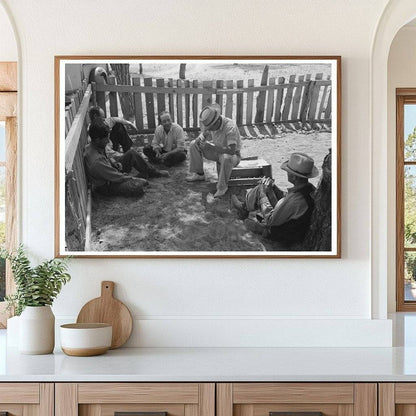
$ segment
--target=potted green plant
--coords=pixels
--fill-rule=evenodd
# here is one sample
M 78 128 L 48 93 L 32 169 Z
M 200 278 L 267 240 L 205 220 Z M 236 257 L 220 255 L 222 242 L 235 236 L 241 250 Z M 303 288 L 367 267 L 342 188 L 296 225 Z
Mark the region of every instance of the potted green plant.
M 67 264 L 68 258 L 46 260 L 33 268 L 22 245 L 12 251 L 1 250 L 0 256 L 9 260 L 16 286 L 16 293 L 5 297 L 9 309 L 13 311 L 15 315 L 19 316 L 19 352 L 27 354 L 44 354 L 51 353 L 54 348 L 54 340 L 55 318 L 51 309 L 51 305 L 63 287 L 70 279 Z

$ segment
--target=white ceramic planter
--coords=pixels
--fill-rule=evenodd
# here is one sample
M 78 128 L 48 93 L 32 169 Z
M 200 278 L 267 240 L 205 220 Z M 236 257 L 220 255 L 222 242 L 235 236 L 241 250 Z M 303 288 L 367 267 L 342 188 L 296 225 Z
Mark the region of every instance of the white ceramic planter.
M 10 347 L 18 347 L 19 343 L 19 322 L 20 318 L 19 316 L 15 316 L 15 317 L 8 318 L 7 323 L 7 346 Z
M 50 306 L 37 306 L 35 307 L 27 306 L 20 316 L 19 323 L 19 351 L 23 354 L 48 354 L 53 352 L 55 339 L 54 333 L 55 323 L 55 318 L 51 309 Z

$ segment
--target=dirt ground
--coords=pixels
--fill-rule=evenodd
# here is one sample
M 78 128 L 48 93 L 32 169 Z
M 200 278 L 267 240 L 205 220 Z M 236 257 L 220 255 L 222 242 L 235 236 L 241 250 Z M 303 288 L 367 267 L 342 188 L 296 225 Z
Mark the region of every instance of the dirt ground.
M 215 187 L 208 182 L 216 180 L 215 162 L 205 162 L 206 182 L 190 183 L 186 182 L 189 160 L 180 165 L 169 169 L 170 177 L 152 179 L 143 197 L 137 198 L 93 196 L 92 217 L 92 232 L 91 251 L 132 251 L 136 252 L 185 251 L 229 252 L 244 251 L 273 251 L 277 248 L 264 238 L 247 230 L 243 222 L 237 218 L 236 213 L 231 207 L 230 200 L 231 193 L 236 193 L 242 200 L 246 190 L 239 188 L 231 188 L 229 193 L 222 199 L 214 201 L 209 193 L 215 191 Z M 281 163 L 287 160 L 289 154 L 294 151 L 304 152 L 315 158 L 315 163 L 319 170 L 331 144 L 331 132 L 311 132 L 307 135 L 294 132 L 267 137 L 243 140 L 242 157 L 258 156 L 271 162 L 273 175 L 278 186 L 285 189 L 289 186 L 285 172 L 280 169 Z M 320 177 L 311 181 L 316 185 Z

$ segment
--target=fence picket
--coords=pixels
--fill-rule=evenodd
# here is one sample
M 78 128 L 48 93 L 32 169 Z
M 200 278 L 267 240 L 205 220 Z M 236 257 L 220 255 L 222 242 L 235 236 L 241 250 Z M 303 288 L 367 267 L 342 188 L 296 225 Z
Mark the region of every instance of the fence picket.
M 323 91 L 322 95 L 318 112 L 317 117 L 318 121 L 319 120 L 326 118 L 323 116 L 323 114 L 325 110 L 324 105 L 325 107 L 326 97 L 327 99 L 329 85 L 325 85 Z M 328 75 L 326 80 L 330 80 L 332 76 Z
M 117 96 L 115 92 L 111 92 L 109 93 L 110 113 L 111 117 L 118 117 L 118 111 Z M 115 80 L 115 76 L 112 75 L 108 77 L 108 84 L 110 85 L 114 85 L 116 84 Z
M 186 128 L 190 129 L 190 94 L 188 93 L 186 94 L 185 95 L 185 118 Z M 190 82 L 189 80 L 185 80 L 185 88 L 190 87 Z
M 139 92 L 137 93 L 133 93 L 133 98 L 135 110 L 135 118 L 136 126 L 138 130 L 143 130 L 144 126 L 143 119 L 143 117 L 142 94 Z M 140 77 L 136 76 L 132 78 L 132 84 L 137 86 L 141 86 L 141 81 Z
M 169 111 L 171 116 L 172 122 L 175 122 L 175 113 L 174 98 L 173 93 L 169 93 L 168 96 L 169 107 Z M 168 87 L 172 88 L 173 86 L 173 80 L 171 77 L 168 81 Z
M 327 120 L 331 118 L 332 106 L 332 88 L 329 93 L 328 102 L 327 106 L 325 110 L 325 119 Z
M 178 79 L 176 83 L 177 83 L 178 92 L 177 95 L 177 123 L 181 125 L 182 127 L 183 123 L 183 104 L 182 99 L 183 95 L 179 92 L 183 85 L 182 84 L 182 80 L 180 79 Z
M 316 120 L 316 110 L 319 96 L 320 92 L 321 86 L 316 84 L 314 81 L 314 85 L 312 90 L 311 93 L 310 103 L 308 115 L 308 119 L 312 120 Z M 318 73 L 317 75 L 316 73 L 315 81 L 323 80 L 322 79 L 323 75 L 322 73 Z
M 192 101 L 193 122 L 193 127 L 196 128 L 198 127 L 198 120 L 199 116 L 198 107 L 198 94 L 193 94 Z M 198 84 L 199 84 L 198 80 L 193 80 L 193 82 L 192 84 L 194 88 L 198 88 Z
M 274 122 L 277 123 L 277 122 L 281 121 L 282 114 L 281 109 L 283 98 L 284 87 L 282 86 L 277 89 L 276 96 L 275 113 Z M 283 77 L 279 77 L 278 80 L 278 84 L 284 84 L 285 82 L 285 78 Z
M 288 85 L 285 98 L 285 102 L 282 114 L 282 121 L 288 121 L 289 119 L 289 114 L 292 102 L 293 91 L 294 87 L 293 85 Z M 289 84 L 293 84 L 295 82 L 296 76 L 297 75 L 291 75 L 289 78 Z
M 257 97 L 255 123 L 262 123 L 264 119 L 264 112 L 266 96 L 266 91 L 260 91 Z M 261 82 L 260 86 L 266 86 L 267 84 L 269 67 L 266 65 L 263 71 Z
M 146 110 L 148 123 L 148 129 L 152 129 L 156 128 L 155 117 L 155 113 L 154 98 L 153 93 L 145 93 Z M 144 78 L 144 85 L 147 86 L 152 86 L 153 82 L 152 78 Z
M 303 91 L 301 102 L 301 106 L 300 115 L 299 117 L 302 123 L 306 122 L 307 111 L 309 106 L 310 98 L 310 94 L 312 85 L 311 85 L 313 81 L 311 81 L 311 74 L 307 74 L 305 80 L 307 83 L 304 88 Z
M 225 116 L 229 118 L 232 118 L 233 106 L 233 91 L 229 91 L 231 92 L 227 92 L 226 99 L 226 103 Z M 226 89 L 228 90 L 232 90 L 233 88 L 234 83 L 233 80 L 227 80 L 226 83 Z
M 252 92 L 248 92 L 247 95 L 247 100 L 246 119 L 246 123 L 247 125 L 251 125 L 252 123 L 253 101 L 253 97 L 254 93 Z M 254 79 L 249 79 L 248 82 L 248 87 L 253 87 L 254 85 Z
M 236 122 L 239 127 L 243 124 L 243 93 L 241 92 L 242 93 L 237 93 L 237 98 L 236 117 Z M 244 84 L 243 80 L 237 80 L 237 89 L 239 88 L 243 88 Z
M 220 111 L 222 114 L 223 108 L 223 94 L 216 93 L 216 102 L 220 107 Z M 219 89 L 223 89 L 224 85 L 224 81 L 222 80 L 217 80 L 216 82 L 216 86 L 217 90 Z
M 274 106 L 274 97 L 275 91 L 274 89 L 270 89 L 267 93 L 267 98 L 266 117 L 266 122 L 269 123 L 271 122 Z M 275 85 L 275 78 L 273 77 L 269 79 L 269 85 Z
M 208 105 L 212 104 L 212 93 L 213 92 L 207 90 L 213 88 L 212 87 L 212 81 L 203 81 L 202 85 L 204 89 L 208 89 L 206 90 L 208 91 L 204 91 L 202 95 L 202 108 Z
M 163 93 L 158 93 L 157 96 L 157 112 L 158 116 L 162 111 L 165 111 L 165 94 Z M 159 87 L 163 87 L 165 86 L 165 82 L 164 79 L 159 79 L 161 78 L 157 79 L 156 80 L 156 86 Z
M 299 118 L 299 106 L 301 97 L 302 89 L 303 88 L 301 83 L 303 83 L 305 78 L 303 75 L 298 77 L 298 85 L 296 86 L 293 98 L 293 102 L 291 115 L 290 119 L 294 121 L 298 120 Z

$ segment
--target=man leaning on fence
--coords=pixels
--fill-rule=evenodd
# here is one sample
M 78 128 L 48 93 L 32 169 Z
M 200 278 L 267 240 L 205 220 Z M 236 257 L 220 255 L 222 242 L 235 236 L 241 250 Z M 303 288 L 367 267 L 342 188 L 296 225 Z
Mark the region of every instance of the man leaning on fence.
M 219 106 L 214 104 L 203 108 L 200 114 L 201 134 L 198 138 L 191 142 L 190 149 L 190 174 L 187 178 L 187 181 L 192 182 L 205 180 L 203 165 L 203 157 L 217 162 L 218 179 L 217 190 L 213 197 L 217 198 L 222 197 L 228 191 L 228 183 L 233 168 L 239 164 L 241 157 L 240 153 L 241 147 L 241 137 L 236 123 L 232 120 L 221 115 Z
M 170 113 L 168 111 L 164 111 L 159 114 L 159 119 L 160 125 L 156 128 L 151 145 L 148 145 L 143 148 L 143 152 L 148 158 L 151 163 L 161 163 L 168 167 L 174 166 L 186 160 L 185 139 L 186 137 L 183 128 L 179 125 L 172 122 Z
M 144 187 L 148 185 L 147 180 L 129 174 L 133 166 L 138 164 L 142 166 L 143 172 L 148 169 L 146 162 L 142 158 L 138 159 L 134 156 L 138 152 L 129 151 L 117 162 L 108 158 L 105 150 L 109 140 L 110 127 L 101 120 L 97 120 L 89 126 L 89 135 L 92 141 L 85 147 L 84 158 L 88 179 L 94 191 L 102 194 L 116 196 L 141 196 L 144 192 Z M 142 177 L 142 172 L 138 174 Z

